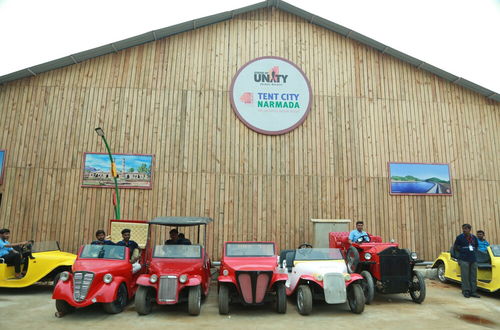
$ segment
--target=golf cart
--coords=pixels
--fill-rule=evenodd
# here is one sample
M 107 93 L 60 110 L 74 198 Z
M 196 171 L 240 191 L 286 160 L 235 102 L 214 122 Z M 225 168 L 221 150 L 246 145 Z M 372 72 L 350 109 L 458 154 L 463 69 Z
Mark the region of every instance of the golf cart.
M 214 220 L 210 218 L 196 217 L 159 217 L 149 221 L 149 227 L 146 251 L 146 274 L 142 274 L 137 280 L 138 288 L 135 300 L 136 309 L 139 315 L 145 315 L 150 313 L 154 302 L 160 305 L 170 305 L 188 301 L 188 314 L 193 315 L 200 315 L 202 296 L 208 295 L 210 280 L 210 271 L 211 263 L 204 246 L 200 244 L 200 227 L 204 225 L 203 242 L 206 242 L 206 226 Z M 160 239 L 164 234 L 164 230 L 155 230 L 164 226 L 173 227 L 188 227 L 197 226 L 198 244 L 164 244 Z

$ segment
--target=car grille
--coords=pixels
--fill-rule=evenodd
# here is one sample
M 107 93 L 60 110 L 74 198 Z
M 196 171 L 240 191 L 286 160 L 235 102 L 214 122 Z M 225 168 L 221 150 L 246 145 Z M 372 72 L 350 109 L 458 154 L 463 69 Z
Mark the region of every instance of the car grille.
M 323 282 L 325 301 L 329 304 L 338 304 L 346 302 L 346 289 L 345 280 L 343 274 L 337 273 L 329 273 L 325 274 L 324 273 Z
M 161 302 L 169 302 L 176 301 L 177 291 L 177 276 L 161 276 L 160 278 L 160 282 L 158 296 L 158 300 Z
M 236 274 L 239 287 L 245 303 L 250 304 L 255 304 L 262 303 L 265 297 L 266 292 L 272 275 L 272 271 L 237 271 Z
M 90 272 L 75 272 L 73 277 L 74 299 L 75 301 L 80 302 L 84 300 L 87 296 L 89 289 L 94 278 L 94 273 Z
M 381 281 L 383 286 L 382 291 L 386 293 L 398 293 L 407 292 L 411 275 L 411 269 L 409 255 L 405 250 L 394 247 L 391 247 L 379 253 L 380 261 L 380 267 Z

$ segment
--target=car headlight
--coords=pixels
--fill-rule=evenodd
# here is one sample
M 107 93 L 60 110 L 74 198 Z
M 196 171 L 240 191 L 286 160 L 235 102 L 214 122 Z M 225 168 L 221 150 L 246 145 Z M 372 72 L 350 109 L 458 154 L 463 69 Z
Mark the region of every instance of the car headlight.
M 417 253 L 416 252 L 412 252 L 410 255 L 412 260 L 417 260 Z
M 65 280 L 66 282 L 69 278 L 69 272 L 67 271 L 65 271 L 61 273 L 59 279 L 64 282 Z
M 350 274 L 346 273 L 345 272 L 344 277 L 345 281 L 350 281 L 351 279 L 351 278 Z
M 321 274 L 317 274 L 313 276 L 315 277 L 314 278 L 318 281 L 323 281 L 323 275 Z
M 228 276 L 229 272 L 227 269 L 224 269 L 222 273 L 224 276 Z
M 158 279 L 158 276 L 156 274 L 152 274 L 154 275 L 151 275 L 149 279 L 150 283 L 156 283 Z
M 188 279 L 188 276 L 184 274 L 185 275 L 181 275 L 179 278 L 179 282 L 182 283 L 186 283 Z
M 112 275 L 108 273 L 109 274 L 105 274 L 103 278 L 103 281 L 108 284 L 112 282 L 113 278 L 113 276 Z
M 368 253 L 365 253 L 364 257 L 366 260 L 370 260 L 372 256 L 371 254 L 367 252 Z

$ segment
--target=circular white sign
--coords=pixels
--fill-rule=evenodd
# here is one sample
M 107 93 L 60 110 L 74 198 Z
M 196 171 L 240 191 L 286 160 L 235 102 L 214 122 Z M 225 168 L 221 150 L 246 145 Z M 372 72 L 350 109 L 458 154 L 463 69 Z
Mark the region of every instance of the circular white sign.
M 275 135 L 284 134 L 298 127 L 306 118 L 311 106 L 311 88 L 308 79 L 299 67 L 285 59 L 277 57 L 260 57 L 245 64 L 236 74 L 233 79 L 230 90 L 231 104 L 238 118 L 247 126 L 253 130 L 262 134 Z

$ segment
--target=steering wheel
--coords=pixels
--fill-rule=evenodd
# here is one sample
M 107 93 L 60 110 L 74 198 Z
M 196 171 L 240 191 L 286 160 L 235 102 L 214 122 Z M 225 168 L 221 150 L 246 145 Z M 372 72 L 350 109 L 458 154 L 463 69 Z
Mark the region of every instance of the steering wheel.
M 298 249 L 301 249 L 312 248 L 314 247 L 310 244 L 306 243 L 303 243 L 299 245 Z
M 356 242 L 358 243 L 369 242 L 370 242 L 370 238 L 369 235 L 363 235 L 359 237 Z

